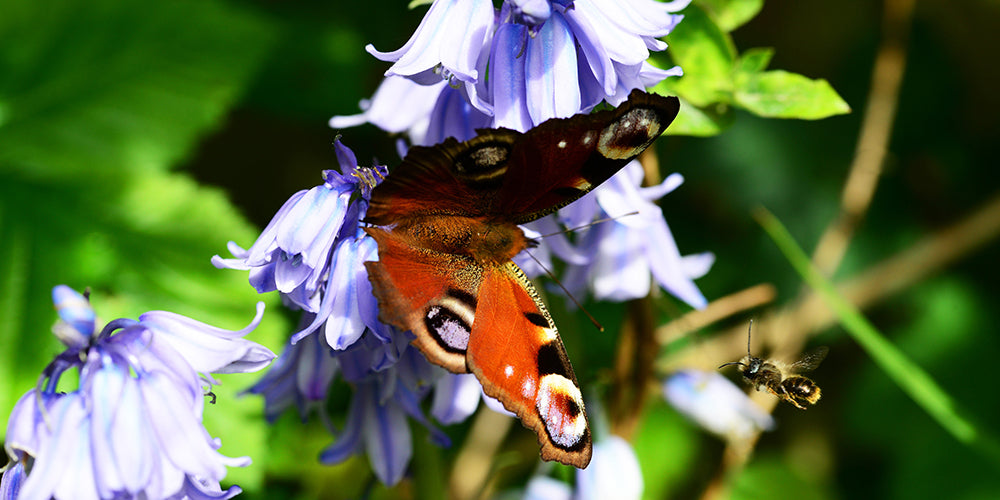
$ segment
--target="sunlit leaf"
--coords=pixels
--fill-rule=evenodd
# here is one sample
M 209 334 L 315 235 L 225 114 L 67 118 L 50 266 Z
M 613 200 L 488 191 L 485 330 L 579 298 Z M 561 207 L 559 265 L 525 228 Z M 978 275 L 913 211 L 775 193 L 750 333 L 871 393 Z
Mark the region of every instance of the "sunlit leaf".
M 819 79 L 813 80 L 801 75 L 779 70 L 757 73 L 738 73 L 736 80 L 736 88 L 734 94 L 734 104 L 764 117 L 781 118 L 818 119 L 850 112 L 850 107 L 825 80 Z
M 763 0 L 697 0 L 697 5 L 704 9 L 715 21 L 722 30 L 730 32 L 741 26 L 756 16 L 763 6 Z

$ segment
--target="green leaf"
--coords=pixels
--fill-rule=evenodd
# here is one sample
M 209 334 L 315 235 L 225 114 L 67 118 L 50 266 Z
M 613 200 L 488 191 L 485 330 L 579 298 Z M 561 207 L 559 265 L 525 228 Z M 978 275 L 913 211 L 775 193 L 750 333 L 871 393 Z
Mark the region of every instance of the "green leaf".
M 184 156 L 199 137 L 221 119 L 274 40 L 271 26 L 241 10 L 213 1 L 144 2 L 136 0 L 70 0 L 51 3 L 7 2 L 0 24 L 0 169 L 20 171 L 25 177 L 58 178 L 111 174 L 124 170 L 139 172 L 166 168 Z
M 763 0 L 700 0 L 696 2 L 698 6 L 704 9 L 715 21 L 722 30 L 730 32 L 743 25 L 757 15 L 763 6 Z
M 654 88 L 654 91 L 680 96 L 698 107 L 703 107 L 716 102 L 729 102 L 732 89 L 732 70 L 736 55 L 736 51 L 729 36 L 715 24 L 709 16 L 696 5 L 691 5 L 683 11 L 684 19 L 666 38 L 669 45 L 669 61 L 663 53 L 653 54 L 654 65 L 661 67 L 669 67 L 675 64 L 680 65 L 684 72 L 684 76 L 677 78 L 668 78 Z
M 711 105 L 705 108 L 696 107 L 685 100 L 680 98 L 681 104 L 679 114 L 665 132 L 669 135 L 710 136 L 717 135 L 732 123 L 733 115 L 729 106 L 724 104 Z
M 735 70 L 738 73 L 758 73 L 764 71 L 769 64 L 773 56 L 774 50 L 770 48 L 753 48 L 745 51 L 741 54 Z
M 678 493 L 697 463 L 699 430 L 666 404 L 662 399 L 657 399 L 648 405 L 636 434 L 632 441 L 640 466 L 644 480 L 643 498 L 654 499 L 678 497 Z
M 813 80 L 801 75 L 778 70 L 759 73 L 755 72 L 742 72 L 737 74 L 733 103 L 763 117 L 784 118 L 817 119 L 850 112 L 850 107 L 824 79 Z
M 754 213 L 755 217 L 805 282 L 819 295 L 834 312 L 841 324 L 851 336 L 889 377 L 897 385 L 958 441 L 979 451 L 993 461 L 995 465 L 1000 464 L 1000 442 L 984 428 L 978 425 L 960 409 L 958 404 L 920 367 L 889 341 L 846 299 L 835 288 L 812 264 L 809 258 L 776 217 L 765 209 L 760 208 Z

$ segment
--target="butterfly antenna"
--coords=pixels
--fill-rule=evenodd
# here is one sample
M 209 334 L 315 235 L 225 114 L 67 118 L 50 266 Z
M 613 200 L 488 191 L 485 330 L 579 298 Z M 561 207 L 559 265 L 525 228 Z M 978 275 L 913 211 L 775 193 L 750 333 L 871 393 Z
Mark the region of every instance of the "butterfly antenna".
M 557 277 L 538 259 L 530 252 L 524 252 L 531 257 L 545 272 L 565 293 L 578 308 L 583 312 L 599 331 L 603 332 L 604 328 L 580 303 L 565 287 Z
M 561 234 L 565 234 L 573 232 L 593 226 L 602 223 L 633 215 L 638 215 L 640 211 L 634 211 L 614 217 L 609 217 L 593 221 L 587 224 L 572 228 L 570 228 L 560 231 L 539 236 L 539 238 L 544 238 Z
M 748 355 L 751 355 L 751 349 L 750 351 L 751 343 L 751 332 L 753 321 L 752 317 L 751 319 L 748 328 L 748 345 L 747 350 L 748 348 Z

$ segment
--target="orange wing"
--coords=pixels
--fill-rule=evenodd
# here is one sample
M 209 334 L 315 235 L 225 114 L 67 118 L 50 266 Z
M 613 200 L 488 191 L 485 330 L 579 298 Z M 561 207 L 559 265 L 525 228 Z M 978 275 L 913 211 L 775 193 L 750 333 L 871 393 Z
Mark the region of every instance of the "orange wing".
M 583 399 L 575 375 L 553 321 L 531 284 L 515 263 L 509 262 L 502 266 L 486 268 L 479 291 L 478 304 L 467 353 L 468 366 L 481 382 L 487 394 L 500 400 L 508 410 L 516 413 L 525 426 L 536 431 L 541 448 L 541 458 L 583 468 L 590 462 L 592 447 Z
M 553 322 L 530 282 L 512 260 L 503 265 L 481 265 L 472 258 L 430 250 L 416 245 L 404 234 L 368 227 L 367 232 L 378 242 L 380 261 L 365 262 L 380 306 L 380 317 L 382 321 L 413 332 L 417 336 L 413 342 L 432 362 L 456 373 L 474 372 L 488 395 L 496 398 L 519 417 L 524 425 L 537 433 L 543 458 L 585 468 L 591 459 L 592 446 L 584 405 L 575 375 Z
M 413 342 L 432 362 L 455 373 L 467 373 L 466 352 L 476 312 L 476 299 L 482 275 L 482 267 L 469 257 L 438 252 L 417 246 L 404 235 L 377 228 L 365 229 L 377 241 L 379 261 L 365 262 L 379 306 L 380 321 L 413 331 L 416 338 Z

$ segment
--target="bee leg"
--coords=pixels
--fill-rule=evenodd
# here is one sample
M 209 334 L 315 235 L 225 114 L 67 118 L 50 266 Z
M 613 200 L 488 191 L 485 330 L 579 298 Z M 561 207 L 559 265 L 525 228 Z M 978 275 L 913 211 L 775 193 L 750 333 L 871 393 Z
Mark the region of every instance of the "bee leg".
M 798 408 L 802 410 L 806 410 L 806 407 L 802 406 L 796 399 L 790 396 L 786 399 L 786 400 L 791 403 Z
M 784 385 L 780 386 L 782 394 L 779 395 L 779 397 L 792 404 L 796 407 L 804 411 L 806 408 L 800 404 L 796 398 L 788 392 Z

